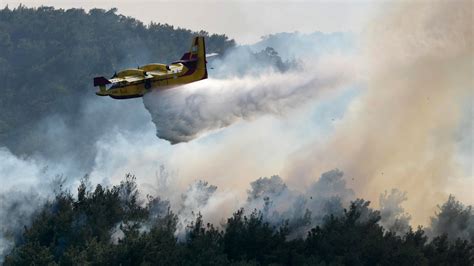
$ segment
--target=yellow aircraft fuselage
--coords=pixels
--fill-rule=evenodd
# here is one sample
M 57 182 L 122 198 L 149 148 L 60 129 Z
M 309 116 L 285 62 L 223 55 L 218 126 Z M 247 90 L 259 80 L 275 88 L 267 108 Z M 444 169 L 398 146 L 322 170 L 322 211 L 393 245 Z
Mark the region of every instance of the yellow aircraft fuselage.
M 115 74 L 110 80 L 103 77 L 98 77 L 94 78 L 94 86 L 99 86 L 99 91 L 95 93 L 100 96 L 109 96 L 116 99 L 124 99 L 141 97 L 146 93 L 152 90 L 159 89 L 167 89 L 208 78 L 207 77 L 206 56 L 204 38 L 199 36 L 194 38 L 189 52 L 184 54 L 181 59 L 168 65 L 164 64 L 150 64 L 134 69 L 126 69 Z

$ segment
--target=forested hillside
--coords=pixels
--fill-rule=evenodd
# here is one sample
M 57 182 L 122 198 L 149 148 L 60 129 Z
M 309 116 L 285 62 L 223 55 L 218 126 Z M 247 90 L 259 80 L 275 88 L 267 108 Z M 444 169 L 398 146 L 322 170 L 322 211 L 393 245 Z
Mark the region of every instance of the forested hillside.
M 176 28 L 170 25 L 153 23 L 146 25 L 136 19 L 117 14 L 117 9 L 106 10 L 93 9 L 88 12 L 81 9 L 72 9 L 66 10 L 43 7 L 35 9 L 20 6 L 13 9 L 7 7 L 0 11 L 0 146 L 6 146 L 14 152 L 20 154 L 34 150 L 35 141 L 30 141 L 35 136 L 28 136 L 37 121 L 48 115 L 57 113 L 69 117 L 68 122 L 73 124 L 81 101 L 86 97 L 95 97 L 92 85 L 92 77 L 102 75 L 111 75 L 117 70 L 153 62 L 170 62 L 178 58 L 189 49 L 191 37 L 197 34 L 206 36 L 207 53 L 223 53 L 235 44 L 224 35 L 209 34 L 203 31 L 195 32 L 186 29 Z
M 219 219 L 228 218 L 211 224 L 200 213 L 217 187 L 199 180 L 185 193 L 168 184 L 168 174 L 161 175 L 165 171 L 158 156 L 133 158 L 143 152 L 146 142 L 132 148 L 138 142 L 120 143 L 117 139 L 108 140 L 110 146 L 123 146 L 112 150 L 96 160 L 97 147 L 106 138 L 129 130 L 124 139 L 141 139 L 146 133 L 143 128 L 153 124 L 140 99 L 117 101 L 95 96 L 92 77 L 112 74 L 122 68 L 135 67 L 149 62 L 171 62 L 188 50 L 193 35 L 205 35 L 207 53 L 220 53 L 216 61 L 225 67 L 214 70 L 215 78 L 260 75 L 269 65 L 272 71 L 282 72 L 298 69 L 298 55 L 319 55 L 331 49 L 347 48 L 353 40 L 346 34 L 330 34 L 328 37 L 320 32 L 301 36 L 297 33 L 272 34 L 253 46 L 236 46 L 235 42 L 224 35 L 194 32 L 158 22 L 147 25 L 134 18 L 119 15 L 117 10 L 92 9 L 89 12 L 80 9 L 28 8 L 22 6 L 0 10 L 0 156 L 6 146 L 12 153 L 3 152 L 13 163 L 6 163 L 0 182 L 7 188 L 0 194 L 0 265 L 474 265 L 474 210 L 451 197 L 434 213 L 428 228 L 410 228 L 409 215 L 398 205 L 405 200 L 405 193 L 395 193 L 395 200 L 381 196 L 381 201 L 386 200 L 385 208 L 381 205 L 378 211 L 368 201 L 357 199 L 337 169 L 322 175 L 307 191 L 299 193 L 287 187 L 280 177 L 261 178 L 251 183 L 247 201 L 236 209 L 225 204 L 211 206 L 219 213 Z M 124 164 L 122 158 L 139 160 L 130 172 L 142 167 L 151 172 L 148 178 L 156 177 L 159 186 L 152 196 L 140 192 L 135 177 L 129 174 L 120 184 L 111 183 L 111 177 L 96 171 L 96 180 L 103 180 L 93 187 L 87 175 L 92 170 Z M 183 168 L 191 164 L 213 164 L 212 158 L 224 157 L 235 150 L 225 151 L 206 161 L 188 160 L 186 158 L 206 157 L 206 152 L 184 158 Z M 35 164 L 35 156 L 45 150 L 44 162 Z M 249 96 L 250 108 L 259 109 L 258 101 Z M 230 174 L 241 166 L 233 160 L 228 160 L 238 167 L 230 169 L 219 166 Z M 155 186 L 141 178 L 140 188 Z M 229 218 L 220 207 L 225 206 L 232 215 Z M 263 158 L 257 164 L 271 164 Z M 289 205 L 279 211 L 278 204 Z M 170 161 L 182 155 L 172 154 Z M 24 171 L 12 171 L 34 165 Z M 37 183 L 49 188 L 42 191 Z M 184 179 L 179 179 L 179 186 L 184 185 Z M 263 90 L 262 97 L 271 98 Z M 120 153 L 115 160 L 109 156 Z M 223 189 L 222 194 L 235 191 Z M 188 205 L 178 201 L 197 203 Z M 170 192 L 165 196 L 158 192 Z M 104 161 L 113 160 L 104 166 Z
M 380 212 L 370 208 L 369 202 L 362 200 L 353 201 L 348 209 L 341 215 L 327 215 L 321 225 L 310 229 L 305 238 L 290 238 L 291 228 L 285 220 L 281 226 L 273 226 L 263 219 L 263 213 L 255 210 L 247 216 L 243 209 L 237 211 L 223 224 L 223 228 L 205 222 L 199 213 L 195 213 L 196 220 L 188 225 L 184 239 L 177 240 L 176 233 L 178 216 L 170 210 L 170 201 L 149 197 L 146 204 L 140 204 L 140 196 L 133 176 L 129 175 L 120 185 L 108 188 L 98 185 L 93 191 L 84 179 L 74 196 L 66 191 L 58 191 L 55 199 L 47 203 L 38 211 L 31 226 L 25 228 L 23 234 L 16 239 L 16 247 L 6 256 L 5 265 L 280 265 L 472 265 L 474 261 L 474 246 L 467 240 L 451 239 L 440 230 L 441 235 L 429 240 L 422 229 L 410 230 L 401 236 L 380 227 Z M 458 225 L 460 220 L 465 222 L 473 218 L 470 210 L 451 197 L 441 208 L 432 222 L 436 229 L 438 224 L 452 223 L 451 227 Z M 304 216 L 310 219 L 310 213 Z

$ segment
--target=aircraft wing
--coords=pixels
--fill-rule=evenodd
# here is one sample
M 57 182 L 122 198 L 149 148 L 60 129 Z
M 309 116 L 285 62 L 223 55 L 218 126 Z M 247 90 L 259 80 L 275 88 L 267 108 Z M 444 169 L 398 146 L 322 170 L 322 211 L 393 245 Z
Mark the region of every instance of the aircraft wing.
M 95 77 L 94 80 L 94 86 L 103 86 L 111 84 L 111 85 L 118 84 L 126 84 L 135 82 L 152 78 L 154 77 L 151 75 L 140 76 L 136 75 L 131 75 L 133 76 L 117 77 L 109 79 L 108 79 L 104 77 Z

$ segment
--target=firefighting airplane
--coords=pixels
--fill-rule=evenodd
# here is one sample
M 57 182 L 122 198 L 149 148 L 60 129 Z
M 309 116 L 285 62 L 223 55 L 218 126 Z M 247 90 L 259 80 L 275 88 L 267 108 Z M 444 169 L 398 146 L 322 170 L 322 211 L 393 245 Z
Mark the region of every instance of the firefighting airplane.
M 204 37 L 199 36 L 193 38 L 192 45 L 190 51 L 182 56 L 181 59 L 170 64 L 159 64 L 155 63 L 146 65 L 135 69 L 127 69 L 117 73 L 110 79 L 103 77 L 94 77 L 94 87 L 99 86 L 99 91 L 95 93 L 100 96 L 109 96 L 115 99 L 125 99 L 141 97 L 146 93 L 155 89 L 166 89 L 186 84 L 207 78 L 206 58 Z

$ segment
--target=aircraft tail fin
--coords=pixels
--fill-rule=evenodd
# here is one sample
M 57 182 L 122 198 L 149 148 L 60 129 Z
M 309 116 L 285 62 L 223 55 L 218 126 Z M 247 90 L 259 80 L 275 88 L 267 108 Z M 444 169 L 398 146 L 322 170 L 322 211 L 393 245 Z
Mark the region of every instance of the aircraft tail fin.
M 203 79 L 207 79 L 206 53 L 204 37 L 202 36 L 197 36 L 193 38 L 191 47 L 189 52 L 186 53 L 182 56 L 180 61 L 185 61 L 183 62 L 190 61 L 197 61 L 197 62 L 196 66 L 197 70 L 204 70 L 204 74 L 202 78 Z

